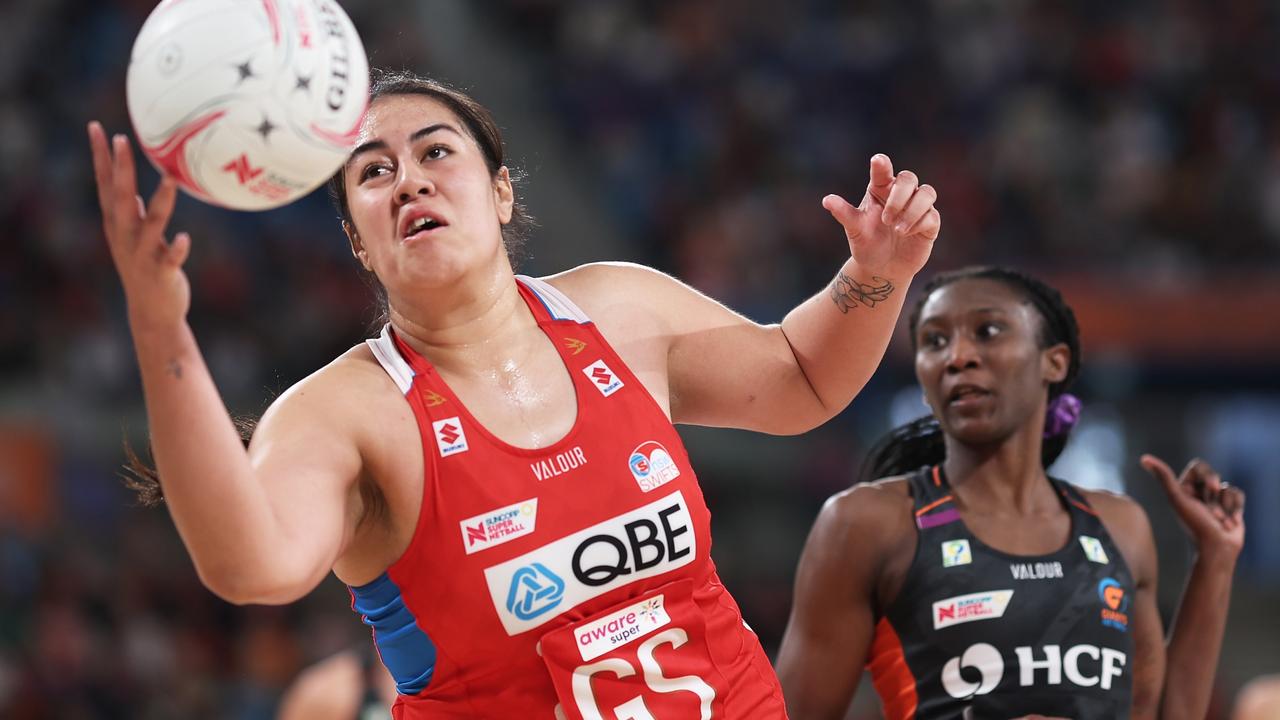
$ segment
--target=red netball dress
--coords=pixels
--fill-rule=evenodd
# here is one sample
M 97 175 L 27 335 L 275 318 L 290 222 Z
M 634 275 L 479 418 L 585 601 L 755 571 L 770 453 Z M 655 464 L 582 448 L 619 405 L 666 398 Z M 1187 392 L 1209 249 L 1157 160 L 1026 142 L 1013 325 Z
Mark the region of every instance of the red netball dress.
M 577 420 L 564 439 L 539 450 L 514 447 L 493 436 L 469 414 L 432 366 L 387 329 L 368 345 L 409 401 L 421 432 L 425 462 L 422 506 L 415 533 L 404 555 L 374 582 L 351 589 L 354 608 L 372 628 L 376 645 L 400 692 L 392 714 L 398 719 L 512 717 L 660 720 L 785 717 L 780 688 L 761 646 L 717 576 L 710 554 L 710 516 L 679 436 L 658 405 L 582 312 L 563 294 L 540 280 L 520 277 L 519 292 L 568 368 L 577 396 Z

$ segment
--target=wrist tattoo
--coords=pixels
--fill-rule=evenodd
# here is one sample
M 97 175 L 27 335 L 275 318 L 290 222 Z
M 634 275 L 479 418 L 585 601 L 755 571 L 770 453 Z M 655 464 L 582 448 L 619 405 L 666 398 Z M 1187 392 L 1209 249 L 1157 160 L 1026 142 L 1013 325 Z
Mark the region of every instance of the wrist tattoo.
M 170 360 L 167 366 L 167 372 L 176 378 L 181 380 L 183 372 L 181 364 L 176 360 Z
M 895 289 L 893 282 L 878 276 L 872 276 L 872 282 L 877 284 L 861 283 L 840 272 L 833 281 L 831 291 L 831 297 L 836 306 L 842 313 L 847 314 L 851 308 L 861 305 L 872 308 L 887 299 Z

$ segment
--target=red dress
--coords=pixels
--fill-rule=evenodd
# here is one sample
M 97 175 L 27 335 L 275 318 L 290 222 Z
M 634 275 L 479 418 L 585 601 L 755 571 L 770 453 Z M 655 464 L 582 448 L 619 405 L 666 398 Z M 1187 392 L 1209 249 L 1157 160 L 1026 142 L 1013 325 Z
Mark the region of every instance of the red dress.
M 511 717 L 660 720 L 786 717 L 779 685 L 758 640 L 718 578 L 710 554 L 710 516 L 678 434 L 661 409 L 596 328 L 566 296 L 542 281 L 521 277 L 519 292 L 567 366 L 577 397 L 577 418 L 566 437 L 537 451 L 514 447 L 493 436 L 468 413 L 431 365 L 387 329 L 369 344 L 381 364 L 404 392 L 420 427 L 425 461 L 422 508 L 414 536 L 403 556 L 373 583 L 352 589 L 353 607 L 371 627 L 380 656 L 396 680 L 400 694 L 392 712 L 396 719 Z

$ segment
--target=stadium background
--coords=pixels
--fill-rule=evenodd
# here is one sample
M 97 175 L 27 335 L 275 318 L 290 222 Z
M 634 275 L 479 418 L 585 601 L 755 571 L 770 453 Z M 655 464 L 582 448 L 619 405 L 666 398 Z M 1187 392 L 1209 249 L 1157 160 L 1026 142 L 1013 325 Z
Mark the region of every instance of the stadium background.
M 1155 484 L 1135 465 L 1138 452 L 1152 450 L 1179 465 L 1199 453 L 1249 493 L 1247 546 L 1238 571 L 1213 717 L 1227 717 L 1235 691 L 1252 676 L 1280 670 L 1280 635 L 1274 620 L 1280 583 L 1280 244 L 1280 7 L 1264 0 L 1081 2 L 951 0 L 886 2 L 439 0 L 405 3 L 346 0 L 374 65 L 412 68 L 464 86 L 493 108 L 528 179 L 519 191 L 539 221 L 522 269 L 536 275 L 603 258 L 645 262 L 667 270 L 759 321 L 772 321 L 830 279 L 846 249 L 838 227 L 818 205 L 827 191 L 861 197 L 869 155 L 883 151 L 939 188 L 945 229 L 925 275 L 979 261 L 1016 264 L 1061 286 L 1083 327 L 1085 421 L 1056 471 L 1084 484 L 1126 489 L 1149 508 L 1161 553 L 1161 606 L 1167 621 L 1185 576 L 1188 546 Z M 201 588 L 164 511 L 134 508 L 116 478 L 123 437 L 144 440 L 145 424 L 120 293 L 102 238 L 83 125 L 91 117 L 124 132 L 124 73 L 131 41 L 153 4 L 148 0 L 18 0 L 0 5 L 0 462 L 0 718 L 268 718 L 282 688 L 302 666 L 364 636 L 336 580 L 288 608 L 229 607 Z M 329 206 L 318 194 L 277 212 L 238 215 L 182 199 L 173 225 L 194 235 L 192 323 L 230 408 L 247 414 L 366 334 L 375 312 Z M 821 500 L 848 484 L 863 450 L 892 423 L 924 412 L 901 334 L 871 384 L 837 420 L 801 438 L 766 438 L 728 431 L 682 428 L 715 516 L 714 558 L 771 653 L 785 624 L 796 557 Z M 876 717 L 866 693 L 851 717 Z

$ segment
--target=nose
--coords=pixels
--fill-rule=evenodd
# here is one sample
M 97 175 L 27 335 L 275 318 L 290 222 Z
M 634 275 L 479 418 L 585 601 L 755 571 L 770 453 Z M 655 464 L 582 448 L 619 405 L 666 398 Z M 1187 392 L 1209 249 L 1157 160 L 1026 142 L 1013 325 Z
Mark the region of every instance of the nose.
M 415 163 L 402 163 L 395 189 L 395 195 L 399 204 L 403 205 L 411 201 L 416 197 L 434 195 L 436 191 L 436 186 L 425 170 Z
M 946 370 L 950 373 L 956 373 L 962 370 L 977 367 L 979 363 L 979 354 L 975 343 L 961 332 L 951 339 L 946 357 Z

